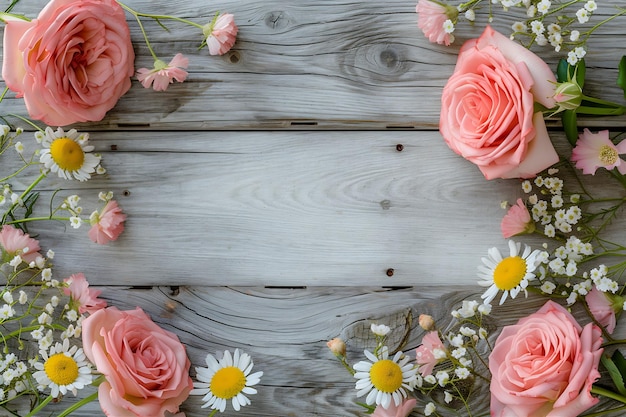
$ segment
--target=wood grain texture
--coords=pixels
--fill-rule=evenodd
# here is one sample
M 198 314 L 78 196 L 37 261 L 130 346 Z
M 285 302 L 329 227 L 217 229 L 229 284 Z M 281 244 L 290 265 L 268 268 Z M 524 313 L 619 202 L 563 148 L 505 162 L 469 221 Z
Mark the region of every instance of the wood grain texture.
M 44 247 L 56 250 L 55 277 L 59 279 L 81 271 L 111 304 L 126 310 L 141 306 L 164 328 L 174 331 L 186 345 L 193 366 L 202 366 L 205 354 L 240 347 L 253 356 L 256 369 L 265 371 L 258 393 L 238 415 L 262 417 L 361 416 L 353 380 L 329 352 L 324 342 L 336 336 L 346 339 L 351 361 L 362 360 L 362 350 L 374 346 L 368 327 L 373 322 L 388 324 L 407 337 L 402 349 L 410 354 L 420 343 L 423 332 L 416 324 L 420 313 L 432 314 L 443 327 L 450 323 L 449 311 L 467 297 L 479 297 L 475 269 L 490 246 L 507 247 L 499 229 L 502 199 L 512 202 L 523 195 L 518 180 L 485 181 L 477 168 L 448 150 L 438 131 L 441 90 L 453 69 L 461 42 L 479 35 L 484 24 L 459 26 L 453 47 L 430 44 L 416 26 L 415 2 L 397 1 L 217 0 L 209 4 L 199 1 L 134 0 L 127 3 L 138 10 L 185 17 L 200 23 L 210 20 L 216 10 L 234 12 L 240 31 L 234 50 L 222 57 L 209 57 L 207 50 L 196 50 L 202 38 L 196 30 L 168 21 L 169 33 L 146 20 L 146 26 L 157 54 L 166 61 L 179 51 L 190 57 L 189 79 L 161 93 L 143 89 L 138 81 L 101 122 L 76 125 L 89 133 L 97 151 L 103 154 L 108 174 L 85 183 L 65 182 L 51 177 L 41 184 L 43 204 L 61 187 L 58 197 L 78 192 L 87 211 L 96 206 L 96 191 L 112 190 L 129 217 L 124 235 L 116 242 L 102 248 L 88 241 L 85 228 L 73 230 L 63 223 L 32 224 Z M 587 93 L 623 103 L 623 94 L 613 83 L 626 34 L 619 18 L 593 37 L 588 57 Z M 538 298 L 513 302 L 494 310 L 494 326 L 502 327 L 537 309 L 545 300 Z M 129 19 L 139 67 L 153 65 L 136 24 Z M 0 103 L 0 113 L 26 114 L 23 103 L 11 93 Z M 582 125 L 623 129 L 626 117 L 586 119 Z M 46 0 L 22 0 L 16 10 L 34 17 Z M 182 407 L 188 417 L 207 416 L 198 398 L 191 398 Z M 488 395 L 485 385 L 471 403 L 478 413 L 488 414 Z M 569 152 L 555 119 L 553 138 L 564 156 Z M 80 417 L 103 415 L 96 402 L 73 414 Z M 603 1 L 597 19 L 608 16 L 620 0 Z M 600 174 L 591 179 L 595 189 L 606 191 L 607 176 Z M 495 27 L 508 34 L 510 24 L 496 11 Z M 556 56 L 544 51 L 541 55 L 554 68 Z M 444 416 L 466 416 L 461 409 L 445 411 Z M 616 239 L 625 224 L 622 220 L 614 225 Z M 15 189 L 26 188 L 27 181 L 15 181 Z M 395 334 L 391 340 L 398 348 L 401 337 Z M 617 337 L 626 337 L 626 329 L 620 326 Z M 422 401 L 412 417 L 422 415 Z
M 252 404 L 238 413 L 229 412 L 224 415 L 282 417 L 305 417 L 322 416 L 335 417 L 364 416 L 354 389 L 355 380 L 340 364 L 326 347 L 326 341 L 339 336 L 347 342 L 349 363 L 365 360 L 362 349 L 372 349 L 375 344 L 369 329 L 371 323 L 386 324 L 395 328 L 389 339 L 390 350 L 400 349 L 413 357 L 424 333 L 417 321 L 419 314 L 432 314 L 440 328 L 445 329 L 453 323 L 449 311 L 459 307 L 463 299 L 475 299 L 479 294 L 474 287 L 441 287 L 423 286 L 405 289 L 353 288 L 274 289 L 254 287 L 199 287 L 136 289 L 103 287 L 102 296 L 121 309 L 132 309 L 139 305 L 163 328 L 175 332 L 186 346 L 193 368 L 204 365 L 205 354 L 240 347 L 253 357 L 255 371 L 263 370 L 264 374 L 256 395 L 250 396 Z M 494 308 L 492 315 L 500 326 L 516 323 L 521 313 L 530 314 L 546 301 L 540 297 L 532 297 Z M 475 416 L 488 414 L 488 389 L 485 385 L 470 399 Z M 206 417 L 207 411 L 200 408 L 200 397 L 191 397 L 181 408 L 188 417 Z M 79 417 L 102 415 L 95 401 L 74 414 Z M 462 408 L 444 411 L 444 416 L 467 416 Z M 422 416 L 424 402 L 422 398 L 412 417 Z M 576 316 L 583 321 L 586 315 L 576 308 Z M 626 329 L 618 329 L 616 337 L 623 337 Z
M 189 78 L 185 83 L 173 85 L 164 93 L 143 89 L 135 79 L 133 87 L 103 121 L 89 124 L 89 128 L 121 130 L 132 128 L 212 130 L 217 129 L 357 129 L 397 127 L 416 129 L 434 129 L 438 124 L 441 90 L 453 70 L 458 50 L 463 41 L 480 35 L 486 21 L 486 14 L 478 13 L 478 25 L 460 24 L 455 33 L 457 40 L 453 46 L 447 47 L 430 43 L 416 26 L 415 3 L 401 0 L 377 1 L 259 1 L 221 0 L 198 6 L 194 2 L 135 0 L 127 3 L 140 11 L 181 16 L 202 24 L 209 21 L 216 10 L 234 12 L 240 30 L 235 48 L 223 57 L 210 57 L 206 49 L 197 50 L 202 38 L 199 29 L 167 21 L 169 32 L 162 31 L 154 22 L 145 22 L 156 53 L 166 61 L 179 51 L 190 57 Z M 606 25 L 592 40 L 587 58 L 588 74 L 587 93 L 616 101 L 623 100 L 623 95 L 614 82 L 620 57 L 614 51 L 614 45 L 622 43 L 626 37 L 619 19 Z M 137 54 L 136 67 L 151 67 L 153 63 L 136 24 L 128 17 Z M 20 2 L 15 11 L 35 17 L 45 0 Z M 495 9 L 494 26 L 508 35 L 513 17 Z M 5 113 L 25 113 L 22 101 L 9 94 L 2 104 Z M 620 4 L 619 0 L 603 1 L 594 18 L 596 22 L 612 13 L 611 4 Z M 589 124 L 613 126 L 623 124 L 625 118 L 591 119 Z M 554 69 L 557 57 L 545 48 L 538 51 Z
M 86 236 L 87 225 L 76 231 L 61 223 L 32 224 L 29 230 L 40 235 L 44 245 L 55 249 L 58 274 L 69 275 L 78 267 L 94 282 L 115 285 L 196 285 L 359 286 L 363 285 L 396 286 L 441 283 L 473 284 L 476 280 L 475 269 L 491 246 L 505 245 L 498 225 L 505 212 L 500 205 L 502 200 L 514 201 L 523 194 L 518 180 L 486 182 L 475 166 L 452 154 L 437 133 L 421 132 L 259 132 L 189 133 L 177 142 L 171 133 L 130 133 L 120 136 L 116 133 L 95 133 L 92 138 L 108 170 L 106 176 L 83 183 L 47 179 L 39 187 L 51 191 L 64 187 L 55 200 L 74 193 L 81 195 L 87 214 L 96 206 L 97 191 L 113 190 L 128 217 L 127 226 L 122 239 L 103 247 L 91 243 Z M 47 210 L 49 193 L 41 197 L 41 210 Z M 386 274 L 389 268 L 394 270 L 392 278 Z

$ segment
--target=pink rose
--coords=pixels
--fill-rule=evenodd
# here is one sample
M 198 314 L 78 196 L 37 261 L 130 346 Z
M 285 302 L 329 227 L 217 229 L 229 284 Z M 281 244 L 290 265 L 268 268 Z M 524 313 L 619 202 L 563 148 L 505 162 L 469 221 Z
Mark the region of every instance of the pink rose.
M 556 80 L 549 67 L 538 56 L 487 26 L 480 38 L 467 41 L 460 50 L 455 70 L 443 90 L 440 123 L 440 131 L 449 147 L 455 152 L 477 165 L 487 179 L 502 178 L 528 178 L 556 163 L 559 159 L 551 143 L 541 111 L 535 112 L 534 105 L 537 101 L 549 109 L 556 105 L 553 98 Z
M 166 412 L 177 413 L 180 405 L 188 396 L 194 385 L 189 375 L 190 363 L 184 347 L 176 335 L 161 328 L 156 324 L 139 308 L 128 311 L 121 311 L 114 307 L 109 307 L 97 311 L 83 321 L 82 341 L 85 354 L 107 380 L 99 385 L 98 399 L 101 407 L 107 416 L 114 417 L 120 416 L 163 417 Z
M 4 54 L 2 74 L 8 88 L 16 92 L 18 97 L 23 97 L 30 116 L 47 124 L 61 126 L 77 122 L 96 121 L 101 120 L 131 86 L 130 78 L 134 72 L 134 54 L 124 10 L 113 0 L 52 0 L 40 13 L 37 19 L 30 21 L 8 20 L 4 32 Z
M 565 308 L 553 301 L 549 301 L 536 312 L 519 320 L 517 324 L 504 327 L 496 342 L 489 359 L 489 366 L 492 376 L 490 388 L 491 392 L 491 415 L 497 417 L 524 417 L 528 416 L 575 417 L 598 402 L 598 398 L 591 396 L 590 392 L 593 382 L 600 377 L 598 366 L 602 351 L 602 334 L 600 329 L 590 322 L 583 329 Z

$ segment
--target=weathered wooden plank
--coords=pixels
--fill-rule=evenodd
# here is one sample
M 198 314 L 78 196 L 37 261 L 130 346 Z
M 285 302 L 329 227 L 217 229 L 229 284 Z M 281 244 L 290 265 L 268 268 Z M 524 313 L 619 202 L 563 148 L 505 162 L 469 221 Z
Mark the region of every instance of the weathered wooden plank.
M 102 296 L 121 309 L 133 309 L 139 304 L 161 327 L 175 332 L 186 346 L 193 367 L 204 365 L 205 354 L 239 347 L 254 357 L 255 369 L 265 372 L 256 395 L 251 396 L 252 405 L 241 409 L 237 416 L 305 417 L 320 416 L 364 416 L 357 403 L 355 381 L 327 349 L 325 341 L 339 336 L 347 342 L 349 363 L 364 360 L 363 349 L 372 349 L 375 343 L 369 329 L 371 323 L 386 324 L 395 329 L 389 339 L 390 350 L 400 349 L 412 356 L 424 333 L 416 321 L 420 313 L 431 314 L 443 330 L 453 322 L 449 311 L 459 307 L 463 299 L 476 299 L 480 293 L 480 287 L 421 286 L 410 289 L 350 288 L 274 289 L 247 287 L 232 288 L 220 287 L 180 287 L 174 293 L 167 287 L 138 290 L 104 287 Z M 523 315 L 531 313 L 546 301 L 542 297 L 521 298 L 493 309 L 492 316 L 500 326 L 514 323 Z M 472 408 L 477 416 L 488 412 L 488 388 L 485 384 L 472 399 Z M 200 409 L 200 397 L 192 397 L 182 406 L 187 417 L 206 416 L 207 411 Z M 96 402 L 74 413 L 77 417 L 102 415 Z M 467 415 L 460 408 L 457 414 L 443 412 L 444 416 Z M 616 337 L 626 334 L 626 328 L 616 330 Z M 576 316 L 583 320 L 585 314 L 576 308 Z M 406 333 L 406 343 L 400 347 L 400 342 Z M 493 341 L 498 332 L 492 332 Z
M 127 229 L 119 240 L 101 248 L 86 237 L 87 224 L 77 231 L 62 223 L 33 224 L 30 229 L 41 236 L 43 247 L 55 249 L 58 274 L 67 275 L 82 270 L 95 284 L 120 285 L 187 285 L 364 286 L 405 286 L 448 282 L 474 284 L 477 264 L 490 246 L 507 247 L 500 233 L 500 221 L 505 212 L 500 205 L 502 200 L 513 202 L 523 195 L 519 180 L 486 181 L 475 166 L 452 153 L 436 132 L 352 132 L 198 132 L 181 134 L 177 132 L 96 133 L 91 137 L 109 172 L 105 176 L 82 183 L 49 178 L 40 184 L 40 190 L 66 189 L 55 198 L 79 193 L 87 215 L 97 206 L 97 192 L 112 190 L 128 216 Z M 601 173 L 589 179 L 606 189 L 607 177 Z M 47 210 L 49 193 L 41 198 L 41 211 Z M 566 140 L 557 133 L 553 139 L 564 146 Z
M 449 282 L 474 283 L 476 267 L 490 246 L 505 245 L 499 230 L 502 200 L 513 201 L 523 193 L 517 180 L 487 182 L 473 164 L 453 155 L 436 132 L 316 132 L 219 132 L 173 133 L 142 132 L 120 133 L 93 133 L 92 140 L 102 155 L 108 174 L 84 183 L 47 179 L 38 188 L 45 190 L 65 189 L 57 198 L 78 192 L 89 214 L 98 191 L 113 190 L 129 218 L 123 238 L 103 248 L 88 241 L 85 229 L 73 230 L 61 223 L 33 224 L 30 230 L 41 235 L 42 244 L 55 250 L 57 269 L 65 276 L 81 268 L 95 284 L 178 285 L 269 285 L 288 286 L 319 285 L 382 286 L 413 285 Z M 47 198 L 42 196 L 42 210 L 47 210 Z M 387 276 L 387 269 L 394 269 L 393 277 Z
M 185 83 L 172 85 L 164 94 L 144 89 L 135 81 L 132 89 L 103 121 L 88 125 L 92 129 L 124 129 L 131 127 L 162 129 L 335 129 L 403 127 L 412 128 L 435 128 L 438 123 L 441 90 L 453 69 L 458 49 L 463 40 L 479 36 L 487 18 L 479 13 L 477 25 L 460 24 L 456 32 L 457 42 L 451 47 L 430 44 L 416 25 L 417 17 L 413 2 L 394 0 L 383 2 L 371 0 L 357 2 L 317 1 L 220 1 L 198 7 L 192 2 L 134 0 L 127 3 L 139 10 L 181 16 L 200 23 L 208 22 L 216 9 L 234 13 L 240 29 L 238 40 L 232 52 L 222 57 L 211 57 L 206 50 L 197 50 L 201 39 L 198 30 L 168 21 L 171 32 L 164 32 L 154 23 L 147 21 L 146 26 L 158 54 L 167 60 L 177 52 L 183 52 L 190 57 L 189 78 Z M 594 35 L 587 60 L 589 79 L 587 83 L 588 94 L 622 102 L 624 96 L 614 82 L 619 58 L 613 47 L 624 39 L 623 20 L 617 19 Z M 144 44 L 136 23 L 128 19 L 137 53 L 137 67 L 152 66 L 153 61 Z M 10 95 L 2 102 L 2 112 L 25 113 L 22 101 Z M 495 8 L 494 26 L 508 34 L 514 16 L 504 15 Z M 34 17 L 45 0 L 19 3 L 15 10 Z M 609 4 L 621 4 L 618 0 L 603 3 L 593 19 L 595 23 L 613 12 Z M 592 124 L 622 125 L 625 118 L 593 119 Z M 555 68 L 555 55 L 543 49 L 540 54 Z

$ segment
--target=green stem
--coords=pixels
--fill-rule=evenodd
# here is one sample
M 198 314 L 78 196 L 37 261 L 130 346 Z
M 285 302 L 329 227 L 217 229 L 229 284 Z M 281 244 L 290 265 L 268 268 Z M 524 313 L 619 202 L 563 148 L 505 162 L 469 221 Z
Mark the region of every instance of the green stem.
M 97 391 L 95 392 L 69 407 L 56 417 L 65 417 L 69 415 L 81 407 L 97 399 L 98 397 L 98 393 Z
M 64 221 L 70 221 L 70 217 L 47 216 L 49 217 L 32 217 L 10 221 L 5 222 L 4 224 L 20 224 L 35 221 L 53 220 Z
M 208 417 L 212 417 L 216 414 L 218 410 L 216 409 L 214 409 L 209 415 Z
M 15 114 L 10 114 L 8 115 L 19 119 L 33 127 L 41 132 L 44 132 L 44 129 L 43 129 L 30 120 L 22 116 Z
M 30 186 L 26 188 L 22 194 L 21 194 L 16 202 L 12 204 L 10 208 L 6 211 L 4 216 L 2 220 L 4 225 L 4 223 L 7 215 L 12 212 L 15 207 L 19 204 L 19 201 L 22 201 L 26 195 L 32 191 L 36 186 L 39 182 L 40 182 L 45 178 L 47 174 L 43 171 L 33 182 Z
M 592 413 L 586 414 L 581 415 L 581 417 L 597 417 L 609 414 L 616 415 L 612 413 L 614 413 L 620 411 L 626 410 L 626 405 L 620 407 L 606 410 Z
M 158 21 L 159 20 L 167 19 L 181 22 L 198 28 L 203 29 L 203 26 L 199 24 L 189 20 L 175 16 L 165 15 L 160 15 L 150 14 L 138 12 L 123 3 L 119 1 L 118 2 L 119 5 L 130 13 L 138 17 L 144 17 L 151 18 Z
M 38 412 L 42 410 L 45 406 L 53 400 L 53 397 L 50 395 L 36 407 L 27 415 L 24 417 L 31 417 L 37 415 Z
M 626 9 L 623 9 L 618 7 L 619 10 L 621 10 L 620 12 L 605 19 L 592 27 L 586 32 L 585 33 L 585 42 L 590 37 L 592 33 L 604 24 L 622 15 L 626 14 Z
M 597 385 L 592 385 L 591 392 L 593 394 L 595 394 L 609 398 L 620 402 L 626 404 L 626 397 L 625 397 L 614 392 L 601 387 L 595 386 Z
M 146 32 L 137 12 L 125 5 L 121 3 L 119 3 L 120 5 L 134 16 L 142 33 L 145 42 L 148 49 L 152 56 L 155 61 L 156 61 L 160 60 L 154 51 L 149 40 Z
M 0 12 L 0 21 L 5 22 L 13 20 L 18 20 L 29 21 L 32 20 L 23 15 L 14 14 L 5 12 Z

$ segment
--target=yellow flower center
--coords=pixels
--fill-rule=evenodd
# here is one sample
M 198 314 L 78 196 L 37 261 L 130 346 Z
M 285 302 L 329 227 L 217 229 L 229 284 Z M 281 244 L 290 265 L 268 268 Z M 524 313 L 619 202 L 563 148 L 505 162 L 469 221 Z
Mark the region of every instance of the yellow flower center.
M 228 367 L 222 368 L 216 372 L 211 380 L 210 387 L 211 392 L 217 397 L 223 399 L 230 399 L 242 391 L 246 383 L 246 379 L 244 373 L 238 367 Z
M 496 267 L 494 273 L 494 283 L 499 290 L 511 290 L 520 284 L 526 274 L 527 266 L 525 260 L 518 256 L 513 257 L 508 257 L 502 260 Z
M 605 165 L 612 165 L 616 163 L 618 158 L 618 153 L 616 149 L 607 145 L 602 145 L 600 149 L 599 158 L 601 162 Z
M 391 360 L 387 359 L 385 360 L 381 360 L 373 364 L 369 372 L 372 383 L 379 391 L 386 393 L 392 393 L 401 387 L 403 378 L 401 369 L 399 365 Z
M 79 377 L 79 370 L 78 365 L 74 359 L 62 353 L 56 353 L 47 360 L 44 365 L 44 370 L 50 380 L 60 386 L 63 385 L 68 385 L 74 382 Z
M 50 146 L 50 153 L 53 159 L 62 170 L 73 171 L 79 170 L 82 166 L 84 161 L 84 153 L 80 145 L 72 139 L 65 137 L 54 140 Z

